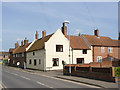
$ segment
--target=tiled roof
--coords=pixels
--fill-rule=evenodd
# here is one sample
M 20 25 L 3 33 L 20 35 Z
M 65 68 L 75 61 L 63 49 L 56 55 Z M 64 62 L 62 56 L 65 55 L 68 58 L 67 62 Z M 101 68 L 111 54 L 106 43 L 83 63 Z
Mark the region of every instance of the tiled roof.
M 70 36 L 70 46 L 74 49 L 90 49 L 90 48 L 86 42 L 83 38 L 84 37 L 78 36 Z M 66 37 L 69 39 L 69 38 L 68 34 Z
M 85 40 L 86 38 L 90 45 L 104 46 L 120 46 L 120 41 L 118 40 L 114 40 L 109 37 L 100 36 L 98 37 L 94 35 L 83 35 L 85 38 Z
M 20 53 L 22 53 L 26 51 L 26 48 L 32 43 L 28 43 L 28 44 L 21 46 L 20 46 L 13 51 L 13 54 Z
M 36 41 L 35 42 L 30 48 L 28 51 L 28 52 L 31 51 L 38 50 L 44 48 L 44 42 L 48 41 L 49 39 L 53 34 L 51 34 L 43 38 L 41 38 Z

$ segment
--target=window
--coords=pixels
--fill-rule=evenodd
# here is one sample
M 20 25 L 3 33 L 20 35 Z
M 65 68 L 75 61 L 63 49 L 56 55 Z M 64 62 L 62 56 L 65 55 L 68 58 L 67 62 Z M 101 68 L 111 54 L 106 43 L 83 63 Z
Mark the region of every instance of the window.
M 77 58 L 77 64 L 83 64 L 84 62 L 84 58 Z
M 109 60 L 112 61 L 115 59 L 113 57 L 109 57 Z
M 13 64 L 15 64 L 15 61 L 13 59 Z
M 29 61 L 29 64 L 32 64 L 31 58 Z
M 22 53 L 22 57 L 24 57 L 24 53 Z
M 108 47 L 108 53 L 112 53 L 113 50 L 112 47 Z
M 101 52 L 104 53 L 104 47 L 101 47 Z
M 18 57 L 18 54 L 16 54 L 16 57 Z
M 63 52 L 63 45 L 56 45 L 56 52 Z
M 15 57 L 15 54 L 13 54 L 13 57 Z
M 35 54 L 35 52 L 33 52 L 33 57 Z
M 87 49 L 83 49 L 83 54 L 87 54 Z
M 39 59 L 39 64 L 41 64 L 41 59 Z
M 38 65 L 37 64 L 36 59 L 34 59 L 34 66 Z
M 97 62 L 102 62 L 102 57 L 100 56 L 97 57 Z
M 53 58 L 53 66 L 59 66 L 59 58 Z

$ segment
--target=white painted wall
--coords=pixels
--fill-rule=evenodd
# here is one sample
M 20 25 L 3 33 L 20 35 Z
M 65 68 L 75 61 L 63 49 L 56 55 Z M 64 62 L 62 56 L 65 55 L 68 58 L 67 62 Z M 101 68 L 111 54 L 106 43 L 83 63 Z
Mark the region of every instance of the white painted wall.
M 88 63 L 92 62 L 92 50 L 87 50 L 87 54 L 83 54 L 82 50 L 73 50 L 73 64 L 77 64 L 77 58 L 84 58 L 84 63 Z
M 31 52 L 27 52 L 26 58 L 27 62 L 27 68 L 37 69 L 42 70 L 44 70 L 44 63 L 45 59 L 44 61 L 45 57 L 45 51 L 46 50 L 43 49 L 39 50 Z M 34 67 L 34 59 L 36 59 L 37 63 L 36 67 L 35 65 Z M 29 60 L 31 59 L 32 60 L 32 64 L 29 64 Z M 39 64 L 39 58 L 41 60 L 41 64 Z M 33 57 L 33 52 L 35 52 L 35 55 Z
M 52 70 L 63 69 L 62 60 L 64 60 L 67 64 L 69 61 L 68 55 L 69 53 L 69 44 L 68 40 L 63 34 L 59 28 L 52 36 L 45 44 L 46 56 L 46 70 L 50 70 L 48 69 Z M 63 45 L 63 52 L 56 52 L 56 45 Z M 59 58 L 59 66 L 53 66 L 53 58 Z

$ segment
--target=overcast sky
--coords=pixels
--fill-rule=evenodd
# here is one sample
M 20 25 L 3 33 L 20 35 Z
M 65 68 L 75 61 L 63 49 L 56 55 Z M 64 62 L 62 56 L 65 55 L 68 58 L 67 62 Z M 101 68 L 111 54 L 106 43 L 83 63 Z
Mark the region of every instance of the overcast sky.
M 47 34 L 47 35 L 53 33 L 59 28 L 61 29 L 62 23 L 63 21 L 68 20 L 70 21 L 70 34 L 75 35 L 77 35 L 79 31 L 82 34 L 88 34 L 93 35 L 94 29 L 94 28 L 98 28 L 101 36 L 108 36 L 114 39 L 118 39 L 118 3 L 116 2 L 95 2 L 97 3 L 93 2 L 80 2 L 72 3 L 68 2 L 64 3 L 60 2 L 61 3 L 57 2 L 52 3 L 48 2 L 27 2 L 19 3 L 21 2 L 15 3 L 16 2 L 11 2 L 5 3 L 5 1 L 2 5 L 2 39 L 3 43 L 2 44 L 2 48 L 3 50 L 7 50 L 10 48 L 14 47 L 15 42 L 17 42 L 17 41 L 21 44 L 20 42 L 26 37 L 30 40 L 28 41 L 33 41 L 35 36 L 34 36 L 36 29 L 39 33 L 39 39 L 42 35 L 41 31 L 46 30 Z

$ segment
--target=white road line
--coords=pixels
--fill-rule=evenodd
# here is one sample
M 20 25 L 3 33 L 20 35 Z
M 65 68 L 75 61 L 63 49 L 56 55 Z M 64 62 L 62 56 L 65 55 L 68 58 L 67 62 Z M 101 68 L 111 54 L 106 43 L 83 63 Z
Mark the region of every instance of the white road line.
M 44 84 L 38 81 L 37 82 L 37 83 L 44 86 L 49 88 L 53 88 L 54 90 L 54 88 Z
M 31 79 L 23 76 L 19 76 L 21 77 L 28 80 L 32 80 Z
M 73 83 L 80 85 L 82 85 L 94 88 L 100 88 L 100 87 L 89 85 L 81 83 L 71 81 L 67 80 L 65 80 L 58 78 L 48 76 L 44 75 L 41 75 L 41 76 L 50 78 L 59 80 L 68 82 Z M 39 74 L 38 73 L 38 75 L 39 75 Z

